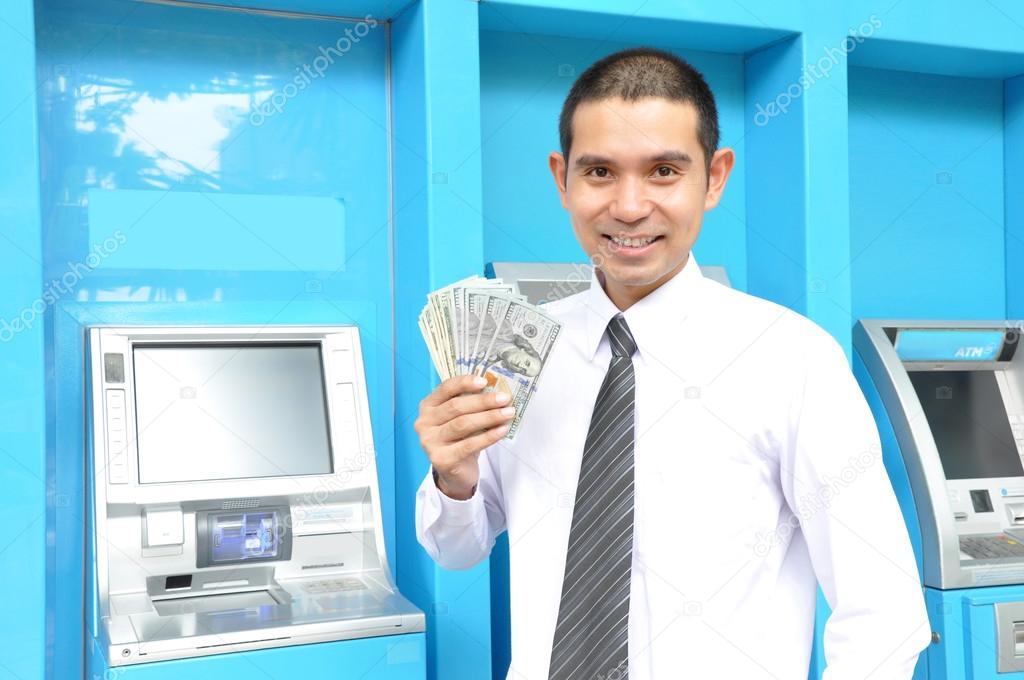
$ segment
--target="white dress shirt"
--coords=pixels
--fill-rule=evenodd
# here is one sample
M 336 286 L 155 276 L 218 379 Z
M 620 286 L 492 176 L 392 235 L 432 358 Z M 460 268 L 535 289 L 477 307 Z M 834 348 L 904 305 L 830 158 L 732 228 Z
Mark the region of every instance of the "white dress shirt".
M 803 680 L 808 676 L 817 583 L 833 609 L 825 631 L 826 680 L 910 678 L 918 655 L 931 638 L 912 548 L 883 465 L 876 426 L 840 346 L 827 332 L 796 312 L 704 279 L 692 255 L 680 273 L 623 313 L 639 348 L 633 358 L 636 379 L 635 516 L 628 641 L 630 680 L 769 678 Z M 429 473 L 416 494 L 418 540 L 437 563 L 449 569 L 469 568 L 487 557 L 499 532 L 509 531 L 512 657 L 508 680 L 547 680 L 581 459 L 594 402 L 612 355 L 604 328 L 618 311 L 595 278 L 589 290 L 546 306 L 564 325 L 515 440 L 497 443 L 480 454 L 480 481 L 473 497 L 462 502 L 441 494 Z M 608 676 L 581 680 L 616 680 L 611 668 Z

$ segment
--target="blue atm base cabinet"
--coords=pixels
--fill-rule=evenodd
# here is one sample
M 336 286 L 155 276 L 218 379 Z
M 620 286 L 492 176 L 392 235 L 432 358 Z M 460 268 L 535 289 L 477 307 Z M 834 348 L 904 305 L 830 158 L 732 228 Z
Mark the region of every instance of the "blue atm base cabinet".
M 421 633 L 408 634 L 292 646 L 109 668 L 102 654 L 95 651 L 90 655 L 87 680 L 224 680 L 247 678 L 263 680 L 293 680 L 303 677 L 346 680 L 423 680 L 426 676 L 425 634 Z
M 1024 602 L 1024 586 L 1000 586 L 996 587 L 951 590 L 925 589 L 925 600 L 933 630 L 940 636 L 926 649 L 929 679 L 1000 680 L 1024 680 L 1024 671 L 998 672 L 998 659 L 1001 654 L 1006 661 L 1013 661 L 1016 654 L 1015 645 L 1004 645 L 1000 648 L 996 625 L 996 605 L 1003 603 Z

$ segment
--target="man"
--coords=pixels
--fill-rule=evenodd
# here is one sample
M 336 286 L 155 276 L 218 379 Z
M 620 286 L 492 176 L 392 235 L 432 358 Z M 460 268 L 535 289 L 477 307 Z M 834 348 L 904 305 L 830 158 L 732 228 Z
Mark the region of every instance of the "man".
M 419 542 L 445 568 L 468 568 L 487 557 L 498 533 L 509 531 L 512 622 L 512 679 L 806 678 L 818 582 L 833 610 L 825 631 L 826 679 L 908 678 L 930 634 L 913 554 L 881 458 L 877 431 L 839 345 L 826 332 L 793 311 L 703 279 L 691 252 L 705 212 L 718 204 L 734 164 L 734 151 L 719 148 L 715 99 L 698 71 L 669 53 L 640 48 L 614 54 L 595 63 L 575 83 L 564 105 L 560 125 L 562 151 L 548 157 L 552 175 L 579 242 L 596 265 L 591 289 L 547 306 L 564 326 L 515 441 L 502 441 L 513 414 L 499 395 L 483 393 L 472 377 L 452 378 L 423 400 L 416 428 L 433 468 L 416 496 Z

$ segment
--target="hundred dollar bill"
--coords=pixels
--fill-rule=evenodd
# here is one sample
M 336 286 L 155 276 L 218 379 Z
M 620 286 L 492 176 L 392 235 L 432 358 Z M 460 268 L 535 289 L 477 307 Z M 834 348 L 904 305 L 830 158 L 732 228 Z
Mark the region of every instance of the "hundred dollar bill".
M 467 303 L 467 321 L 465 329 L 466 343 L 465 359 L 463 365 L 467 373 L 471 373 L 482 358 L 482 354 L 486 349 L 497 327 L 496 314 L 492 308 L 501 300 L 508 301 L 512 293 L 510 287 L 503 287 L 467 289 L 466 293 Z
M 471 372 L 481 374 L 477 369 L 491 357 L 511 339 L 512 327 L 505 322 L 510 307 L 514 301 L 510 296 L 496 296 L 487 298 L 484 316 L 480 323 L 480 331 L 477 339 L 478 343 L 476 347 L 470 364 Z M 528 306 L 528 303 L 520 303 Z
M 453 367 L 448 359 L 452 353 L 447 349 L 450 344 L 446 324 L 442 323 L 444 317 L 442 314 L 442 304 L 441 299 L 447 291 L 443 290 L 432 293 L 428 296 L 428 305 L 430 309 L 429 315 L 433 328 L 435 332 L 434 337 L 438 351 L 446 365 L 447 373 L 451 376 Z
M 456 339 L 453 335 L 454 328 L 448 321 L 451 315 L 452 298 L 451 294 L 455 289 L 486 280 L 478 276 L 473 276 L 461 280 L 455 283 L 433 292 L 428 295 L 428 307 L 430 307 L 438 350 L 441 357 L 447 368 L 447 378 L 457 374 L 456 357 Z
M 432 360 L 442 380 L 452 377 L 449 371 L 447 362 L 442 356 L 437 338 L 437 332 L 435 326 L 435 321 L 428 305 L 421 313 L 419 320 L 420 329 L 428 348 Z
M 492 298 L 487 315 L 496 321 L 497 327 L 479 361 L 474 367 L 474 372 L 487 380 L 485 391 L 503 391 L 511 395 L 510 405 L 516 409 L 516 414 L 510 426 L 506 438 L 511 440 L 515 437 L 530 400 L 536 390 L 541 374 L 561 329 L 561 324 L 536 307 L 525 302 L 516 300 L 502 301 L 498 298 Z

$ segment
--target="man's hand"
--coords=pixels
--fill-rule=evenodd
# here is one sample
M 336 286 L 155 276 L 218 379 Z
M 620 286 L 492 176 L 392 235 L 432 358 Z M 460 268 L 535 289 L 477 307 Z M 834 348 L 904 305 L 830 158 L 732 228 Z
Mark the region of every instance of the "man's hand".
M 515 408 L 506 405 L 510 397 L 504 392 L 481 393 L 486 382 L 483 378 L 469 375 L 453 377 L 443 382 L 420 403 L 420 411 L 414 427 L 437 475 L 439 489 L 450 497 L 461 500 L 470 498 L 479 479 L 478 457 L 481 451 L 504 437 L 515 414 Z

